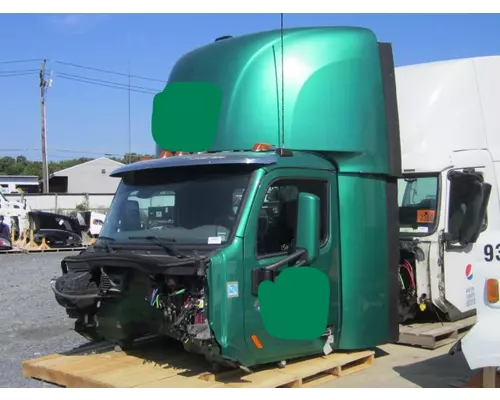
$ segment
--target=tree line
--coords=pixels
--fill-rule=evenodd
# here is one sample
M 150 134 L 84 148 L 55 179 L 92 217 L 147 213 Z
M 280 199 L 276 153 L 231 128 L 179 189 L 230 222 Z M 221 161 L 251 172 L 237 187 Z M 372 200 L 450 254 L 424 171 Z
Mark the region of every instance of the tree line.
M 11 157 L 5 156 L 0 158 L 0 175 L 31 176 L 35 176 L 42 177 L 42 161 L 32 161 L 23 156 Z M 48 166 L 49 174 L 92 160 L 93 158 L 80 157 L 80 158 L 57 161 L 49 161 Z M 143 157 L 155 157 L 151 155 L 132 153 L 126 153 L 123 158 L 111 157 L 107 157 L 113 160 L 123 163 L 130 163 L 138 161 Z

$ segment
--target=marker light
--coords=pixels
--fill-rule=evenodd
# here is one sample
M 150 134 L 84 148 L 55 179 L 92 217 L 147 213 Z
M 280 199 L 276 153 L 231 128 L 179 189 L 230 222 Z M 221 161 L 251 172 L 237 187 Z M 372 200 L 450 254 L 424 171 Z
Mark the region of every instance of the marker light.
M 486 283 L 487 291 L 487 298 L 489 303 L 497 303 L 499 300 L 499 283 L 497 279 L 488 279 Z
M 252 335 L 251 337 L 252 341 L 254 344 L 258 349 L 262 349 L 263 347 L 263 346 L 260 341 L 256 335 Z
M 165 158 L 170 157 L 174 155 L 172 152 L 168 151 L 162 151 L 160 155 L 160 158 Z
M 271 150 L 273 146 L 269 144 L 263 143 L 257 143 L 252 147 L 252 151 L 266 151 Z
M 184 155 L 186 155 L 190 153 L 188 152 L 180 151 L 175 154 L 175 155 L 179 156 Z
M 149 157 L 145 156 L 147 157 L 141 157 L 140 160 L 141 161 L 151 160 L 153 158 Z

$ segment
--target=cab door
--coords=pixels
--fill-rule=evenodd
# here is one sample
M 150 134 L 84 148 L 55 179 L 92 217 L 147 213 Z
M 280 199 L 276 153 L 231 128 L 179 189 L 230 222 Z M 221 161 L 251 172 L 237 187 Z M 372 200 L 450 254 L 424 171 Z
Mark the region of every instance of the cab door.
M 244 300 L 245 338 L 248 347 L 256 363 L 264 363 L 287 359 L 288 357 L 306 355 L 321 352 L 329 335 L 310 341 L 278 339 L 270 335 L 264 327 L 256 294 L 252 292 L 252 270 L 268 266 L 284 258 L 293 251 L 297 225 L 298 195 L 303 192 L 315 195 L 320 199 L 320 249 L 318 258 L 309 266 L 322 271 L 328 276 L 330 285 L 330 298 L 328 320 L 325 332 L 330 329 L 332 340 L 331 347 L 335 347 L 339 324 L 340 296 L 339 271 L 339 252 L 337 175 L 333 171 L 299 170 L 289 168 L 274 170 L 265 176 L 256 196 L 251 211 L 244 237 L 244 258 L 245 296 Z M 285 303 L 280 305 L 286 313 L 290 311 Z M 305 316 L 293 315 L 299 320 L 305 320 Z
M 479 231 L 479 236 L 472 243 L 461 243 L 460 238 L 475 214 L 474 209 L 479 206 L 481 192 L 479 188 L 483 185 L 489 186 L 488 182 L 491 178 L 488 173 L 489 168 L 477 167 L 472 170 L 458 168 L 449 171 L 446 176 L 447 192 L 447 198 L 444 252 L 443 256 L 444 276 L 444 290 L 446 300 L 454 306 L 450 311 L 449 316 L 452 321 L 461 318 L 464 314 L 472 312 L 476 307 L 476 299 L 473 281 L 475 267 L 487 260 L 488 255 L 485 251 L 492 242 L 492 234 L 497 226 L 495 213 L 486 213 Z M 486 209 L 495 207 L 490 197 Z

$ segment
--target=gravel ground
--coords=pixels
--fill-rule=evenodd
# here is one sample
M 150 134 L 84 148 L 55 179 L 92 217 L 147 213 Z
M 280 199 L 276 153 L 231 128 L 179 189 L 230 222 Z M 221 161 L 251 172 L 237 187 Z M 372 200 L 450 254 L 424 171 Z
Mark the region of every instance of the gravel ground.
M 60 263 L 63 258 L 72 253 L 62 252 L 56 253 L 9 255 L 0 254 L 0 269 L 2 273 L 0 284 L 0 387 L 49 387 L 50 385 L 33 380 L 23 378 L 21 370 L 21 361 L 39 356 L 68 350 L 85 343 L 85 339 L 72 331 L 73 324 L 66 314 L 63 308 L 58 305 L 50 288 L 50 281 L 52 277 L 56 277 L 61 274 Z

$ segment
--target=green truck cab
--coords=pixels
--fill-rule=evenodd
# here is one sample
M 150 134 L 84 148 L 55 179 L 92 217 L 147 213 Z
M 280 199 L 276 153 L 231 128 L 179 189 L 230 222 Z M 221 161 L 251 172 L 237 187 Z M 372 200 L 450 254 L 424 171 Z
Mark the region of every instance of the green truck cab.
M 184 55 L 173 68 L 167 85 L 201 83 L 217 89 L 220 99 L 214 134 L 197 147 L 198 134 L 191 129 L 170 139 L 161 120 L 173 110 L 166 110 L 160 93 L 155 100 L 152 126 L 154 138 L 165 149 L 191 153 L 128 164 L 111 173 L 121 180 L 97 243 L 79 255 L 64 258 L 62 265 L 63 275 L 51 283 L 57 300 L 75 320 L 75 330 L 90 339 L 107 339 L 126 347 L 132 340 L 148 334 L 162 334 L 183 342 L 186 350 L 201 353 L 215 363 L 246 367 L 338 350 L 352 350 L 372 347 L 398 339 L 398 224 L 397 179 L 401 173 L 400 146 L 392 52 L 390 44 L 379 43 L 371 31 L 360 28 L 318 27 L 272 31 L 222 39 Z M 327 293 L 308 278 L 287 282 L 284 274 L 293 269 L 321 272 Z M 186 126 L 204 112 L 199 98 L 175 113 L 191 117 Z M 262 282 L 274 282 L 276 291 L 274 301 L 261 299 Z M 321 333 L 314 337 L 297 334 L 316 324 L 321 319 Z

